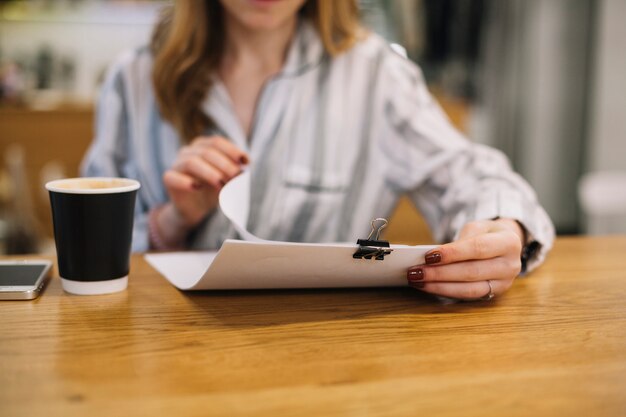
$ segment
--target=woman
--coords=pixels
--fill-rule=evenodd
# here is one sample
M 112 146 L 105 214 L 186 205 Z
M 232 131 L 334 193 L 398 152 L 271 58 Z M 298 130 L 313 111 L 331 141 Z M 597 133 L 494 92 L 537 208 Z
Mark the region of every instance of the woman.
M 394 53 L 381 38 L 359 27 L 355 0 L 224 0 L 216 1 L 179 1 L 156 28 L 151 47 L 127 54 L 114 65 L 103 88 L 97 116 L 96 137 L 83 165 L 85 176 L 127 176 L 142 181 L 137 208 L 133 250 L 184 248 L 218 248 L 224 239 L 237 236 L 228 221 L 216 207 L 218 191 L 248 164 L 253 176 L 248 229 L 261 238 L 304 242 L 351 241 L 367 232 L 371 218 L 389 215 L 401 194 L 408 193 L 424 215 L 438 240 L 448 242 L 428 254 L 425 265 L 417 265 L 406 272 L 409 284 L 427 293 L 467 300 L 492 297 L 506 291 L 522 268 L 533 268 L 543 260 L 553 241 L 553 226 L 528 185 L 509 166 L 502 153 L 469 142 L 453 128 L 427 90 L 421 72 L 414 64 Z

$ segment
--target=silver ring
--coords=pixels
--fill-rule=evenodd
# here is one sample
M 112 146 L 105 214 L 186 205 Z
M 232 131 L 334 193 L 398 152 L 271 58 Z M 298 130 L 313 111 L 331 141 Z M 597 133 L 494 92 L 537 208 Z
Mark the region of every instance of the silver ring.
M 489 287 L 489 293 L 484 296 L 480 298 L 479 299 L 479 300 L 484 301 L 489 301 L 493 299 L 495 295 L 493 292 L 493 289 L 490 280 L 488 280 L 486 281 Z

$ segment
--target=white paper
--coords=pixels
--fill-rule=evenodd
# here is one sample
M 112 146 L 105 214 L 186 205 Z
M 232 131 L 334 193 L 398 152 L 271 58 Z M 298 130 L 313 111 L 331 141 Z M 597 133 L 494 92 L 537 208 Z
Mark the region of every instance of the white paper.
M 246 228 L 249 209 L 250 183 L 249 171 L 228 182 L 220 194 L 219 201 L 221 209 L 245 240 L 227 240 L 219 251 L 201 252 L 182 252 L 145 255 L 147 261 L 174 285 L 183 290 L 297 288 L 360 287 L 379 286 L 407 286 L 406 273 L 408 267 L 423 263 L 425 254 L 435 246 L 415 246 L 391 245 L 393 251 L 382 260 L 368 259 L 355 259 L 351 256 L 359 247 L 355 244 L 319 244 L 280 242 L 263 240 L 250 233 Z
M 265 241 L 255 236 L 247 230 L 247 225 L 250 203 L 250 184 L 251 182 L 249 170 L 245 172 L 231 180 L 222 190 L 219 195 L 219 202 L 221 210 L 232 223 L 237 231 L 243 239 L 247 241 Z

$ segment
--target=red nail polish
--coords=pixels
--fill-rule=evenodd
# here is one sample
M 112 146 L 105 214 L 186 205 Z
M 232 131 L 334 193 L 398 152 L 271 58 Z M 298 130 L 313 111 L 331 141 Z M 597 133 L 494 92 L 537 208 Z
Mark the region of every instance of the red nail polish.
M 434 252 L 427 254 L 425 257 L 425 263 L 428 264 L 435 264 L 441 262 L 442 258 L 441 254 L 438 252 Z
M 245 165 L 249 162 L 247 157 L 245 156 L 241 156 L 240 159 L 240 163 Z
M 226 183 L 224 180 L 220 180 L 219 182 L 222 188 L 223 187 L 227 184 Z
M 417 267 L 413 267 L 408 270 L 407 277 L 407 279 L 411 282 L 420 281 L 424 279 L 424 272 L 422 268 Z
M 414 288 L 419 289 L 420 289 L 424 288 L 425 284 L 424 282 L 419 282 L 420 281 L 416 282 L 411 282 L 409 285 Z

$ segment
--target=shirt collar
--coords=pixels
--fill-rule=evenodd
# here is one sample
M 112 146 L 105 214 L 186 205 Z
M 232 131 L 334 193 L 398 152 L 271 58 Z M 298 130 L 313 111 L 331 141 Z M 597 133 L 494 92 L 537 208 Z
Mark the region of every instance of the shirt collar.
M 298 28 L 289 48 L 284 66 L 278 77 L 292 77 L 300 75 L 317 66 L 323 59 L 325 52 L 322 42 L 317 31 L 308 20 L 300 19 L 298 23 Z

